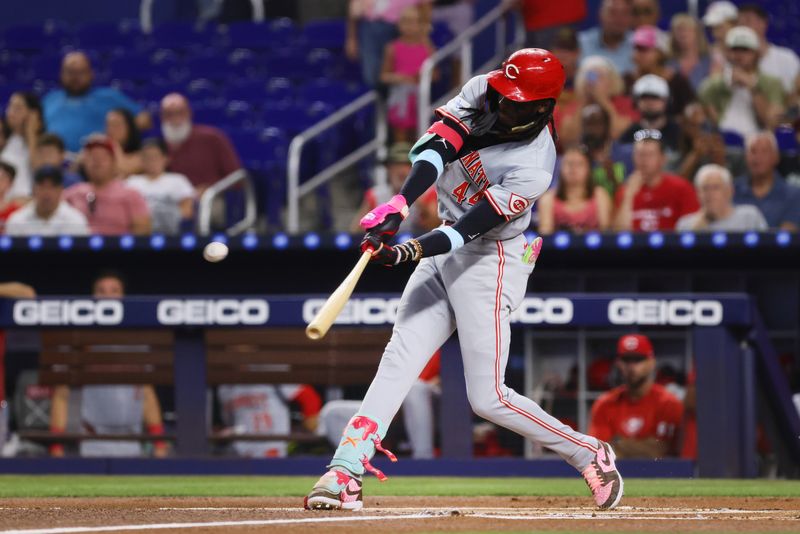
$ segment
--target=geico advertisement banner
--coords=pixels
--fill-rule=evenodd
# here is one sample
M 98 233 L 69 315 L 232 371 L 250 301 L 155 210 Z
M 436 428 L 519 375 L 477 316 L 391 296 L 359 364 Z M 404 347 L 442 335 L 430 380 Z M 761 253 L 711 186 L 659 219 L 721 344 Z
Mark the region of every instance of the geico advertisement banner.
M 258 296 L 243 298 L 221 296 L 199 297 L 134 297 L 117 300 L 98 300 L 72 297 L 17 300 L 0 299 L 0 327 L 181 327 L 270 326 L 305 327 L 325 302 L 326 296 Z M 519 325 L 540 325 L 544 327 L 659 326 L 685 327 L 690 326 L 751 325 L 751 301 L 747 295 L 721 295 L 717 298 L 676 295 L 627 295 L 623 297 L 604 295 L 569 295 L 526 296 L 518 308 L 511 313 L 511 323 Z M 385 326 L 396 322 L 400 301 L 400 295 L 357 295 L 350 299 L 336 320 L 336 325 Z M 485 302 L 487 321 L 494 320 L 494 305 Z

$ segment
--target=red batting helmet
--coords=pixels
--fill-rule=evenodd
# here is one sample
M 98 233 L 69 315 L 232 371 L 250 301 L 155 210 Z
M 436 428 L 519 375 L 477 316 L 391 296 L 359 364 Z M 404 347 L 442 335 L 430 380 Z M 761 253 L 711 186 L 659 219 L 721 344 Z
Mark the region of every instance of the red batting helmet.
M 487 79 L 490 86 L 503 96 L 517 102 L 527 102 L 551 98 L 557 100 L 563 88 L 566 76 L 562 65 L 555 55 L 545 49 L 531 48 L 526 48 L 514 52 L 503 64 L 501 69 L 492 71 L 488 74 Z

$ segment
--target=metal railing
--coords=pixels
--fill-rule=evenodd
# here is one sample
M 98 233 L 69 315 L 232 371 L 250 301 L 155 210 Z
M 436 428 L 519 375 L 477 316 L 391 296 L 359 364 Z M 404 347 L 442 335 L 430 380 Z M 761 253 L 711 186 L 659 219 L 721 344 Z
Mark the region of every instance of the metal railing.
M 223 193 L 242 182 L 244 190 L 245 214 L 241 221 L 225 230 L 228 235 L 235 236 L 253 227 L 257 219 L 256 197 L 254 187 L 245 169 L 239 169 L 226 176 L 221 180 L 208 187 L 200 197 L 198 209 L 198 234 L 203 235 L 209 235 L 211 228 L 212 208 L 214 200 Z
M 294 137 L 289 146 L 287 168 L 287 230 L 291 233 L 297 233 L 299 229 L 299 211 L 301 198 L 327 182 L 339 173 L 362 159 L 376 153 L 380 157 L 385 150 L 387 135 L 387 125 L 383 105 L 377 92 L 370 91 Z M 332 165 L 300 184 L 300 169 L 302 149 L 312 139 L 370 105 L 376 105 L 376 134 L 374 138 L 340 159 Z
M 142 32 L 148 34 L 152 32 L 154 24 L 153 23 L 153 6 L 156 0 L 141 0 L 139 7 L 139 19 Z M 265 19 L 265 12 L 263 0 L 250 0 L 252 6 L 253 12 L 252 20 L 255 22 L 263 22 Z
M 455 94 L 460 87 L 453 89 L 435 103 L 431 103 L 431 92 L 434 68 L 449 57 L 459 53 L 460 61 L 461 85 L 467 82 L 475 72 L 481 72 L 499 64 L 507 56 L 506 31 L 506 16 L 513 16 L 515 21 L 514 39 L 511 44 L 515 49 L 521 47 L 525 40 L 525 31 L 512 0 L 506 0 L 488 12 L 460 35 L 427 58 L 421 66 L 418 89 L 418 135 L 422 136 L 428 128 L 432 112 Z M 473 68 L 473 39 L 492 24 L 496 25 L 495 42 L 495 54 L 481 66 Z

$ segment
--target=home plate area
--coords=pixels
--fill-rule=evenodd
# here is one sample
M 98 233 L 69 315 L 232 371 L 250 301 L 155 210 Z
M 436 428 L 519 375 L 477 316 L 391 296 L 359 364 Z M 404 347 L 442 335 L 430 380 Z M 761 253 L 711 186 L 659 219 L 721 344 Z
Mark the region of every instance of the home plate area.
M 349 532 L 365 529 L 371 532 L 501 531 L 552 532 L 665 532 L 688 531 L 725 532 L 800 532 L 800 498 L 705 497 L 682 498 L 632 498 L 613 511 L 592 510 L 587 499 L 570 498 L 502 497 L 386 497 L 366 498 L 364 511 L 356 512 L 330 512 L 306 511 L 298 508 L 298 498 L 111 498 L 9 499 L 0 503 L 0 534 L 17 533 L 63 534 L 85 532 L 145 532 L 154 530 L 172 532 L 290 532 L 321 531 Z

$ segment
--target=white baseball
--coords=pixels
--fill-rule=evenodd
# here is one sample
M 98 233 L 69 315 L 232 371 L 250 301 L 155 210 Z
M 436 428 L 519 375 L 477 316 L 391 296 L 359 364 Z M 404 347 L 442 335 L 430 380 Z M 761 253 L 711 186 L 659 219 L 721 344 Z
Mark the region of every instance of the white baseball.
M 204 259 L 210 262 L 219 262 L 226 258 L 229 249 L 224 243 L 216 241 L 212 241 L 205 246 L 203 253 Z

